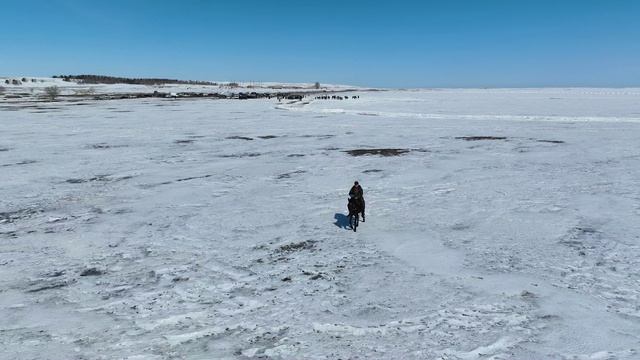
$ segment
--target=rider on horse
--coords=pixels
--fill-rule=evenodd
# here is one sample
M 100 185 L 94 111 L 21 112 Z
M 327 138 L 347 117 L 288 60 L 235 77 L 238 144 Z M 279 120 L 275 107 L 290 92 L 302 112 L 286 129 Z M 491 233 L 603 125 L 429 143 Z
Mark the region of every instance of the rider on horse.
M 350 204 L 351 202 L 351 198 L 355 204 L 359 209 L 362 215 L 362 221 L 365 222 L 365 201 L 363 195 L 363 190 L 361 186 L 359 185 L 358 181 L 355 181 L 353 186 L 352 187 L 349 192 L 350 200 Z

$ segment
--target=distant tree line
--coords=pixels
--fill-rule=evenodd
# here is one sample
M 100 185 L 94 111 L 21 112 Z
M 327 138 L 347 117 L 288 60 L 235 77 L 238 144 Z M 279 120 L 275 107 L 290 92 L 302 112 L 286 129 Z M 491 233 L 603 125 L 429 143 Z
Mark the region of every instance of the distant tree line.
M 52 78 L 60 78 L 64 81 L 72 81 L 84 84 L 124 84 L 147 85 L 177 84 L 200 85 L 217 85 L 217 83 L 204 81 L 180 80 L 173 79 L 151 78 L 129 78 L 98 75 L 57 75 Z

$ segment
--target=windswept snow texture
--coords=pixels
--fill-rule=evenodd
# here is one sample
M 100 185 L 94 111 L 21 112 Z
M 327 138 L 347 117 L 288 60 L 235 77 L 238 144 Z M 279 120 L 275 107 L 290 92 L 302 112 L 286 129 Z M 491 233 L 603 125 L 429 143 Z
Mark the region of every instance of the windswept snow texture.
M 306 99 L 300 102 L 161 99 L 40 103 L 23 108 L 17 101 L 0 109 L 0 359 L 640 359 L 640 89 L 504 89 L 357 92 L 360 98 L 340 101 Z M 346 215 L 347 193 L 354 179 L 362 182 L 367 202 L 367 221 L 351 232 Z

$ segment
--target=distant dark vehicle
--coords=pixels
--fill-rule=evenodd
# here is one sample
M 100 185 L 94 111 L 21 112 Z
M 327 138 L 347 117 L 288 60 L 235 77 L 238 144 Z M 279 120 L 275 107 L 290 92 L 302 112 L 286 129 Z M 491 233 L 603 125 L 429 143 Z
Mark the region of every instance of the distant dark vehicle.
M 245 99 L 257 99 L 259 98 L 259 94 L 255 92 L 250 92 L 252 93 L 239 93 L 238 95 L 238 99 L 244 100 Z

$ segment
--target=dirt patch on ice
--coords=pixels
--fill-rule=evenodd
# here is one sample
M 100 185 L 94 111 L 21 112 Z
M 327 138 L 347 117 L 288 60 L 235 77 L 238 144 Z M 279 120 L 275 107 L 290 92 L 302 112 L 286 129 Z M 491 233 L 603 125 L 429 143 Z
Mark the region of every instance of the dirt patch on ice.
M 0 148 L 0 152 L 5 152 L 11 150 L 8 148 Z
M 292 252 L 296 251 L 309 250 L 314 248 L 315 246 L 315 242 L 317 241 L 309 240 L 308 240 L 300 242 L 287 244 L 281 246 L 276 250 L 279 252 Z
M 220 155 L 221 158 L 238 158 L 253 157 L 257 157 L 263 155 L 260 153 L 254 153 L 250 152 L 252 153 L 244 153 L 232 154 Z
M 32 281 L 27 288 L 25 292 L 32 293 L 48 290 L 56 289 L 68 286 L 76 282 L 76 279 L 66 279 L 55 278 L 51 279 L 40 279 Z
M 0 212 L 0 224 L 5 223 L 12 223 L 18 220 L 25 219 L 33 216 L 40 213 L 44 213 L 44 209 L 28 208 L 7 212 Z
M 287 157 L 303 157 L 306 155 L 302 154 L 291 154 L 287 155 Z
M 92 276 L 99 276 L 105 274 L 105 271 L 106 270 L 95 267 L 88 267 L 90 268 L 86 268 L 80 272 L 79 276 L 83 277 Z
M 320 135 L 302 135 L 299 137 L 306 138 L 310 138 L 325 139 L 329 139 L 335 137 L 335 135 L 329 134 L 324 134 Z
M 357 156 L 374 155 L 388 157 L 395 156 L 399 156 L 410 152 L 410 149 L 394 148 L 378 148 L 374 149 L 356 149 L 343 151 L 348 154 L 357 157 Z
M 105 143 L 98 143 L 96 144 L 90 144 L 86 146 L 86 148 L 91 149 L 100 149 L 98 150 L 104 149 L 119 148 L 128 147 L 128 145 L 113 145 Z
M 272 139 L 277 138 L 280 136 L 270 135 L 266 135 L 262 136 L 258 136 L 258 138 L 263 139 Z
M 0 167 L 5 167 L 18 166 L 32 164 L 37 162 L 34 160 L 25 160 L 15 163 L 4 164 L 0 165 Z
M 207 175 L 195 176 L 181 178 L 174 180 L 166 181 L 158 183 L 150 184 L 144 184 L 137 186 L 144 189 L 146 189 L 152 188 L 163 185 L 167 185 L 180 182 L 184 182 L 193 180 L 209 178 L 213 176 L 213 174 L 205 174 Z
M 281 174 L 277 176 L 277 179 L 288 179 L 292 177 L 293 175 L 305 173 L 307 172 L 303 170 L 298 170 L 296 171 L 290 172 Z
M 72 178 L 65 181 L 66 183 L 75 184 L 85 183 L 92 182 L 112 182 L 126 180 L 133 178 L 134 177 L 130 175 L 118 177 L 114 177 L 108 174 L 103 175 L 97 175 L 90 178 Z
M 535 141 L 539 142 L 544 143 L 561 144 L 563 144 L 566 142 L 559 140 L 548 140 L 540 139 Z
M 365 170 L 362 172 L 366 174 L 371 173 L 378 173 L 384 171 L 380 169 L 368 169 L 370 170 Z
M 195 142 L 195 140 L 191 139 L 179 139 L 174 141 L 175 144 L 184 145 L 191 144 Z
M 48 278 L 59 277 L 66 274 L 66 271 L 64 270 L 49 270 L 51 271 L 46 271 L 40 274 L 41 278 L 42 277 Z
M 594 248 L 592 243 L 600 237 L 599 231 L 592 227 L 588 226 L 576 226 L 569 230 L 569 232 L 558 242 L 561 244 L 573 249 L 577 251 L 579 255 L 583 256 L 587 255 L 585 251 Z
M 508 137 L 496 136 L 464 136 L 460 137 L 456 137 L 455 139 L 469 141 L 482 141 L 501 140 L 506 140 L 507 138 Z
M 14 239 L 18 237 L 18 233 L 15 231 L 8 231 L 4 232 L 0 232 L 0 236 L 8 238 Z
M 206 175 L 190 177 L 183 178 L 175 180 L 175 182 L 181 182 L 193 180 L 197 179 L 201 179 L 208 178 L 213 176 L 212 174 L 208 174 Z
M 250 141 L 254 140 L 253 138 L 245 136 L 231 136 L 226 138 L 226 139 L 233 140 L 241 140 Z

